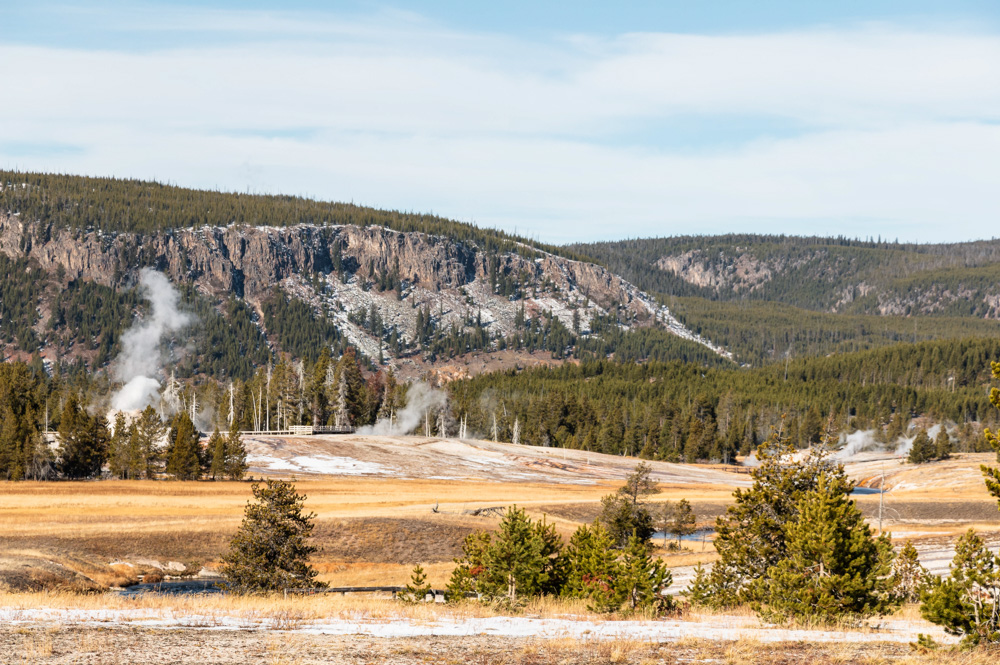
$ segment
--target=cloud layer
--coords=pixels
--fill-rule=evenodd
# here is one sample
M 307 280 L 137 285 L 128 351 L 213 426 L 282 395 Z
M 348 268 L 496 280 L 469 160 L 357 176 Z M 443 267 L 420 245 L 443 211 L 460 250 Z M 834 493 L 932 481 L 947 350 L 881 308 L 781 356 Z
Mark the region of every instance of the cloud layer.
M 116 17 L 122 30 L 174 35 L 175 46 L 156 48 L 67 49 L 0 42 L 0 82 L 9 99 L 0 108 L 0 166 L 156 179 L 190 186 L 300 194 L 391 208 L 427 211 L 560 241 L 701 232 L 742 231 L 837 234 L 939 240 L 991 236 L 1000 192 L 1000 34 L 946 31 L 932 32 L 873 25 L 752 35 L 624 34 L 611 39 L 577 35 L 533 42 L 500 35 L 457 32 L 405 13 L 346 20 L 326 14 L 162 10 Z

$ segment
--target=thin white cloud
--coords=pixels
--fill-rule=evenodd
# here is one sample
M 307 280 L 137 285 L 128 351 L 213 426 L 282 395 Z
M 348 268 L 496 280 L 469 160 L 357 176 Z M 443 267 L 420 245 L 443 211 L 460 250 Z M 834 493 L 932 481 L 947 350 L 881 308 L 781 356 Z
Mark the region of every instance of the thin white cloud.
M 0 45 L 0 85 L 10 101 L 0 106 L 0 166 L 156 178 L 188 185 L 304 194 L 394 208 L 415 209 L 514 228 L 554 241 L 727 230 L 878 235 L 933 239 L 988 236 L 1000 195 L 1000 35 L 899 31 L 886 26 L 745 36 L 630 34 L 611 40 L 581 39 L 532 44 L 502 37 L 456 33 L 407 15 L 351 22 L 325 16 L 216 12 L 198 16 L 203 30 L 236 26 L 254 42 L 148 51 L 103 51 Z M 778 118 L 796 129 L 782 138 L 753 137 L 709 150 L 672 151 L 668 139 L 673 119 L 687 115 L 724 122 L 726 117 Z M 79 146 L 79 153 L 16 155 L 16 147 L 34 143 Z M 648 140 L 619 138 L 630 126 L 656 125 Z M 172 31 L 193 29 L 173 13 L 163 21 Z

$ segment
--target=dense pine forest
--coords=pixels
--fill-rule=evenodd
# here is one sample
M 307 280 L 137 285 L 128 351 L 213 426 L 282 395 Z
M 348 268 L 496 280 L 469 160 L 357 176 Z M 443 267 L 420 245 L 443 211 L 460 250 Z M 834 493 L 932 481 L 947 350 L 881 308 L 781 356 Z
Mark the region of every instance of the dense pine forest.
M 732 461 L 737 454 L 747 454 L 768 435 L 780 429 L 800 448 L 819 441 L 824 434 L 874 428 L 891 442 L 904 433 L 913 418 L 955 423 L 967 450 L 983 447 L 978 427 L 996 418 L 985 389 L 990 380 L 990 360 L 1000 356 L 1000 339 L 985 339 L 901 344 L 885 349 L 820 358 L 806 358 L 756 369 L 708 368 L 690 364 L 649 362 L 642 364 L 601 361 L 484 375 L 450 385 L 455 410 L 469 414 L 469 427 L 490 438 L 495 416 L 500 438 L 511 439 L 516 421 L 521 443 L 551 445 L 677 461 Z
M 874 240 L 748 235 L 727 235 L 625 240 L 616 242 L 569 245 L 569 249 L 592 257 L 661 300 L 687 327 L 730 349 L 743 363 L 758 364 L 800 356 L 855 351 L 904 342 L 996 335 L 1000 332 L 1000 299 L 1000 240 L 953 244 L 923 245 Z
M 889 348 L 818 358 L 804 358 L 754 369 L 731 366 L 706 367 L 695 363 L 649 361 L 641 363 L 594 359 L 554 367 L 496 372 L 449 383 L 447 406 L 427 415 L 433 434 L 456 435 L 463 419 L 470 435 L 532 445 L 556 446 L 674 461 L 732 463 L 776 431 L 801 448 L 826 436 L 865 428 L 889 445 L 908 432 L 912 424 L 946 423 L 957 450 L 985 450 L 982 426 L 995 426 L 996 414 L 989 401 L 990 361 L 1000 357 L 1000 339 L 902 343 Z M 229 429 L 230 403 L 235 427 L 248 430 L 273 429 L 301 424 L 366 426 L 397 413 L 406 406 L 408 388 L 391 372 L 365 362 L 348 346 L 339 358 L 322 349 L 312 361 L 278 359 L 276 363 L 254 367 L 248 379 L 223 382 L 207 379 L 183 381 L 161 407 L 172 413 L 186 413 L 189 404 L 199 405 L 194 423 L 205 432 Z M 38 477 L 57 470 L 54 454 L 41 439 L 46 425 L 59 432 L 67 415 L 105 413 L 113 387 L 103 374 L 91 374 L 79 365 L 59 365 L 47 370 L 37 358 L 33 363 L 9 362 L 0 364 L 0 478 Z M 103 447 L 109 424 L 99 415 L 86 415 L 82 425 Z

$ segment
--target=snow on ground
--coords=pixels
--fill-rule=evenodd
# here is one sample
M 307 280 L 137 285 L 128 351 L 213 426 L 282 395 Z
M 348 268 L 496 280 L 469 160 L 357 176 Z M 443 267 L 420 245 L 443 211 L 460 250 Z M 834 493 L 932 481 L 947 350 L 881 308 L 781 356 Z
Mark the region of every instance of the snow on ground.
M 360 461 L 349 457 L 337 457 L 325 455 L 303 456 L 296 456 L 289 459 L 284 459 L 268 455 L 258 454 L 249 456 L 247 460 L 251 467 L 263 471 L 288 471 L 302 473 L 328 475 L 374 475 L 387 473 L 387 470 L 377 463 Z
M 512 444 L 479 440 L 465 440 L 415 436 L 355 435 L 282 436 L 245 436 L 244 442 L 247 449 L 250 474 L 271 473 L 285 474 L 300 473 L 323 475 L 355 475 L 412 478 L 448 477 L 458 479 L 590 484 L 603 480 L 622 480 L 634 471 L 636 459 L 583 451 Z M 703 467 L 652 461 L 653 478 L 662 483 L 689 485 L 713 485 L 732 488 L 748 486 L 751 482 L 745 474 L 730 473 Z
M 517 617 L 472 618 L 443 616 L 434 620 L 417 620 L 402 618 L 371 620 L 332 617 L 316 621 L 300 622 L 289 628 L 287 619 L 262 618 L 259 614 L 181 614 L 169 609 L 97 610 L 0 608 L 0 622 L 9 625 L 56 623 L 61 625 L 114 627 L 125 626 L 150 629 L 253 630 L 280 630 L 297 633 L 332 635 L 362 635 L 385 638 L 402 638 L 426 636 L 451 637 L 482 635 L 552 639 L 568 638 L 598 640 L 627 638 L 635 640 L 664 641 L 692 638 L 720 641 L 752 639 L 764 642 L 883 642 L 904 643 L 915 642 L 919 633 L 927 634 L 940 643 L 956 643 L 956 638 L 947 635 L 939 628 L 923 622 L 889 620 L 870 630 L 851 631 L 787 629 L 760 623 L 757 618 L 746 616 L 714 616 L 701 620 L 608 621 Z

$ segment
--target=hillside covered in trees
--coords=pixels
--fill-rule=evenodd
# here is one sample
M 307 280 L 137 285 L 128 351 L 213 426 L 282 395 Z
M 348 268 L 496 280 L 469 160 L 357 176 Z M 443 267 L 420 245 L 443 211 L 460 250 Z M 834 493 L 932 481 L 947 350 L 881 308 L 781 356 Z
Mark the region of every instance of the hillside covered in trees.
M 182 290 L 184 305 L 199 323 L 172 341 L 178 350 L 176 368 L 181 377 L 202 373 L 216 378 L 249 378 L 253 367 L 283 354 L 313 361 L 324 346 L 339 356 L 349 344 L 369 362 L 415 376 L 440 363 L 471 354 L 491 354 L 510 367 L 534 352 L 547 352 L 552 359 L 617 356 L 622 359 L 684 360 L 712 365 L 728 361 L 726 352 L 685 329 L 664 307 L 601 266 L 571 258 L 571 252 L 530 243 L 507 234 L 447 220 L 288 197 L 204 192 L 146 182 L 0 172 L 0 272 L 4 277 L 0 319 L 0 341 L 8 354 L 25 359 L 36 351 L 49 363 L 78 359 L 95 371 L 109 366 L 125 329 L 147 309 L 137 289 L 141 269 L 154 268 Z
M 1000 330 L 1000 241 L 993 240 L 951 244 L 907 244 L 883 240 L 747 235 L 727 235 L 639 239 L 568 246 L 574 251 L 587 254 L 646 291 L 659 297 L 686 326 L 732 350 L 742 362 L 757 363 L 784 360 L 786 356 L 814 355 L 857 350 L 898 343 L 997 334 Z
M 889 443 L 903 434 L 913 418 L 952 423 L 965 449 L 986 449 L 978 427 L 997 419 L 985 388 L 990 380 L 990 361 L 1000 356 L 1000 341 L 994 339 L 899 344 L 889 348 L 830 357 L 798 359 L 784 365 L 770 365 L 757 369 L 735 368 L 705 368 L 690 364 L 649 362 L 640 364 L 594 361 L 557 367 L 494 373 L 451 384 L 454 411 L 468 414 L 468 427 L 489 439 L 492 435 L 495 420 L 499 438 L 509 440 L 517 428 L 519 442 L 575 448 L 674 461 L 731 462 L 737 454 L 747 454 L 772 433 L 779 430 L 800 448 L 819 441 L 824 434 L 873 429 Z

